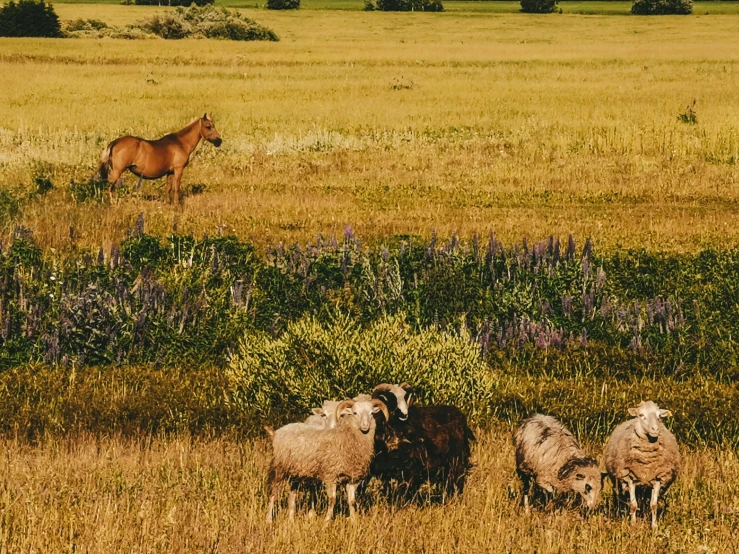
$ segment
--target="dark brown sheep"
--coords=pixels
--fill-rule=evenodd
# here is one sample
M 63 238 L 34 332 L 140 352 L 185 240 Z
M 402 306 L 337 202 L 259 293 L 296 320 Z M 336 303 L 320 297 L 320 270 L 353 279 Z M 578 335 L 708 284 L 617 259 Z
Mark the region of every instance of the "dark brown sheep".
M 409 406 L 406 418 L 399 408 L 396 395 L 388 385 L 378 385 L 372 395 L 387 404 L 391 416 L 388 422 L 378 421 L 375 437 L 375 455 L 370 470 L 370 474 L 386 482 L 396 480 L 405 494 L 414 495 L 425 481 L 442 485 L 448 495 L 463 493 L 466 477 L 470 468 L 470 444 L 475 438 L 467 423 L 466 417 L 457 407 L 446 405 L 424 406 Z M 413 390 L 406 385 L 404 399 L 410 399 Z

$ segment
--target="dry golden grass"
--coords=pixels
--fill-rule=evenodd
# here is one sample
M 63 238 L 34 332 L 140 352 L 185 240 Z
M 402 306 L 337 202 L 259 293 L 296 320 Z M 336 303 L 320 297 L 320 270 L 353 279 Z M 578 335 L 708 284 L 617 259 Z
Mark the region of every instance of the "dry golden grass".
M 27 201 L 15 222 L 5 222 L 3 234 L 19 223 L 34 229 L 41 244 L 56 248 L 69 247 L 69 227 L 74 225 L 80 246 L 96 247 L 120 240 L 139 212 L 146 213 L 147 231 L 169 233 L 177 215 L 179 230 L 200 235 L 221 229 L 260 243 L 312 239 L 318 234 L 340 234 L 348 223 L 365 239 L 396 233 L 458 232 L 464 236 L 493 229 L 505 241 L 567 233 L 592 237 L 600 247 L 641 247 L 677 250 L 736 244 L 739 237 L 737 166 L 739 148 L 739 20 L 734 16 L 644 18 L 564 15 L 542 17 L 511 14 L 394 14 L 318 11 L 287 13 L 245 10 L 281 35 L 280 43 L 232 43 L 217 41 L 152 41 L 0 39 L 0 184 L 28 192 L 35 162 L 51 163 L 56 190 L 43 198 Z M 205 183 L 205 193 L 189 197 L 180 210 L 166 204 L 160 186 L 152 184 L 104 203 L 75 204 L 69 193 L 68 180 L 89 177 L 106 142 L 125 132 L 153 138 L 176 129 L 206 110 L 212 112 L 225 141 L 220 151 L 203 145 L 185 174 L 184 184 Z M 129 23 L 159 8 L 59 4 L 61 18 L 96 17 L 118 24 Z M 676 116 L 696 97 L 698 125 L 680 123 Z
M 391 506 L 384 502 L 368 502 L 355 523 L 342 516 L 328 525 L 302 516 L 290 524 L 282 511 L 273 527 L 265 525 L 265 473 L 269 455 L 264 443 L 238 443 L 227 439 L 193 440 L 186 438 L 142 440 L 98 439 L 88 438 L 53 441 L 35 447 L 4 441 L 0 458 L 0 552 L 265 552 L 371 552 L 394 553 L 419 552 L 591 552 L 628 553 L 644 552 L 727 553 L 739 550 L 737 535 L 739 520 L 739 462 L 734 453 L 709 450 L 688 453 L 683 473 L 671 491 L 668 507 L 658 531 L 653 533 L 645 519 L 632 527 L 625 518 L 599 513 L 585 520 L 578 511 L 556 510 L 535 511 L 528 517 L 520 510 L 512 447 L 508 433 L 482 434 L 474 450 L 475 467 L 464 496 L 445 505 Z

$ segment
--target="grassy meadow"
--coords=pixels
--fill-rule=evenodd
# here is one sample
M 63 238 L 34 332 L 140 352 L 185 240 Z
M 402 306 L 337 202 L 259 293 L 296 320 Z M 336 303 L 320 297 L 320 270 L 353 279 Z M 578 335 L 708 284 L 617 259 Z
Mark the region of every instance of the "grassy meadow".
M 523 16 L 515 2 L 445 2 L 447 13 L 366 13 L 360 0 L 305 0 L 297 13 L 270 12 L 247 0 L 218 0 L 277 32 L 277 43 L 194 40 L 0 39 L 0 303 L 0 552 L 638 552 L 739 553 L 738 402 L 739 260 L 739 2 L 699 2 L 691 17 L 633 17 L 628 2 L 561 2 L 563 15 Z M 256 430 L 330 393 L 339 396 L 365 390 L 371 380 L 417 381 L 424 401 L 464 402 L 478 434 L 468 489 L 449 504 L 392 505 L 371 489 L 358 521 L 279 520 L 270 528 L 263 523 L 269 446 Z M 597 456 L 609 432 L 645 394 L 670 408 L 686 460 L 657 533 L 616 513 L 607 485 L 604 508 L 588 519 L 576 510 L 549 509 L 522 514 L 510 432 L 520 416 L 535 410 L 557 414 Z M 106 144 L 123 133 L 152 138 L 177 130 L 207 110 L 225 140 L 221 149 L 202 144 L 184 173 L 182 206 L 166 204 L 162 182 L 148 182 L 138 191 L 130 174 L 122 191 L 102 194 L 86 185 Z M 95 18 L 121 27 L 167 9 L 111 2 L 55 2 L 60 19 Z
M 200 235 L 221 230 L 260 244 L 313 240 L 318 233 L 340 235 L 348 223 L 366 240 L 398 233 L 470 235 L 492 229 L 507 243 L 551 234 L 593 238 L 601 247 L 642 247 L 688 252 L 706 246 L 736 243 L 736 164 L 739 157 L 739 64 L 739 19 L 730 15 L 654 18 L 564 15 L 547 17 L 453 12 L 442 14 L 389 14 L 310 10 L 284 14 L 252 9 L 245 12 L 278 33 L 281 43 L 229 43 L 217 41 L 0 40 L 0 68 L 6 77 L 0 85 L 0 178 L 16 201 L 13 218 L 3 218 L 4 236 L 18 223 L 33 230 L 40 243 L 61 251 L 69 246 L 70 225 L 79 245 L 96 248 L 122 239 L 140 211 L 156 234 L 168 234 L 177 216 L 178 229 Z M 178 209 L 165 204 L 160 182 L 98 202 L 75 202 L 68 183 L 89 178 L 106 143 L 125 132 L 152 138 L 180 128 L 205 110 L 212 113 L 225 141 L 220 150 L 204 144 L 185 173 L 184 186 L 204 185 Z M 58 4 L 61 19 L 98 18 L 114 24 L 132 23 L 158 7 Z M 31 195 L 33 174 L 47 171 L 55 189 L 42 197 Z M 677 117 L 696 99 L 697 125 L 682 123 Z
M 476 466 L 463 496 L 442 506 L 421 502 L 404 506 L 388 502 L 371 492 L 362 498 L 364 504 L 355 522 L 342 515 L 331 524 L 305 517 L 305 508 L 293 524 L 287 524 L 284 505 L 272 527 L 265 525 L 265 474 L 270 451 L 264 442 L 242 443 L 223 438 L 205 440 L 186 437 L 132 439 L 83 437 L 50 441 L 34 448 L 11 440 L 1 443 L 0 472 L 2 523 L 0 546 L 6 552 L 289 552 L 345 552 L 349 553 L 462 552 L 607 552 L 615 554 L 643 552 L 697 553 L 728 553 L 737 551 L 737 489 L 739 462 L 733 453 L 708 450 L 693 451 L 686 457 L 682 476 L 669 493 L 670 504 L 658 532 L 651 532 L 646 519 L 631 527 L 626 517 L 613 516 L 609 500 L 598 513 L 586 519 L 576 510 L 539 510 L 527 517 L 520 506 L 520 490 L 513 473 L 513 449 L 507 434 L 496 432 L 479 433 L 479 442 L 473 451 Z

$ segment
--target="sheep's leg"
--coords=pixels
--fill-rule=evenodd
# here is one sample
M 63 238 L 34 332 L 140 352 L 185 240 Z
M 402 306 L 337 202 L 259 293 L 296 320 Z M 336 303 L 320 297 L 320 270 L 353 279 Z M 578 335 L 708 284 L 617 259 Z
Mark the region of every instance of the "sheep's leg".
M 296 490 L 293 488 L 290 489 L 288 500 L 288 516 L 289 520 L 294 520 L 295 516 L 296 506 Z
M 328 507 L 325 519 L 327 521 L 332 520 L 336 502 L 337 487 L 335 482 L 330 483 L 325 484 L 328 497 Z
M 355 504 L 356 492 L 357 484 L 347 483 L 346 487 L 350 518 L 355 518 Z
M 276 498 L 274 494 L 271 494 L 269 498 L 267 512 L 266 520 L 267 524 L 272 522 L 275 504 Z
M 633 481 L 630 477 L 626 477 L 625 481 L 628 485 L 629 493 L 630 519 L 633 524 L 636 520 L 636 515 L 638 508 L 638 504 L 636 498 L 636 487 Z
M 656 481 L 653 487 L 652 491 L 650 504 L 651 512 L 651 525 L 653 529 L 657 529 L 657 509 L 660 489 L 661 487 L 661 481 Z
M 532 481 L 529 476 L 522 473 L 519 473 L 523 486 L 523 502 L 524 510 L 525 514 L 530 514 L 530 507 L 529 496 L 531 493 L 531 489 Z

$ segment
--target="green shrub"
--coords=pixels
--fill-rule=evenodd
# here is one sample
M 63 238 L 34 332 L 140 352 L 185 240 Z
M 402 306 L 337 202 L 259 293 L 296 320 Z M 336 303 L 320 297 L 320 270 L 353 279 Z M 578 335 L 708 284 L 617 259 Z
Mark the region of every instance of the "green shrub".
M 371 11 L 375 9 L 382 11 L 414 11 L 437 12 L 443 12 L 444 8 L 441 0 L 376 0 L 376 4 L 372 4 L 372 0 L 366 0 L 364 7 L 365 11 Z
M 692 0 L 635 0 L 630 12 L 635 15 L 688 15 L 693 13 L 693 4 Z
M 521 11 L 525 13 L 533 13 L 542 14 L 553 13 L 558 10 L 557 3 L 558 5 L 558 0 L 520 0 L 521 7 Z
M 237 11 L 218 8 L 209 5 L 202 7 L 193 6 L 189 8 L 178 7 L 174 12 L 169 12 L 152 16 L 138 23 L 137 27 L 165 39 L 178 39 L 194 37 L 249 41 L 254 40 L 276 41 L 280 40 L 274 32 L 245 17 Z
M 482 419 L 488 414 L 495 389 L 494 378 L 480 356 L 479 347 L 472 342 L 464 329 L 459 333 L 431 328 L 413 331 L 401 316 L 383 318 L 364 327 L 349 317 L 341 316 L 324 325 L 311 316 L 293 323 L 276 339 L 262 333 L 248 332 L 242 340 L 237 354 L 233 357 L 228 370 L 235 401 L 249 416 L 270 419 L 300 418 L 325 398 L 342 398 L 370 392 L 375 385 L 384 382 L 411 382 L 418 390 L 421 403 L 454 403 L 473 418 Z
M 62 36 L 60 21 L 51 4 L 47 4 L 42 0 L 20 0 L 16 3 L 12 0 L 0 8 L 0 37 L 35 37 L 56 38 Z
M 65 31 L 71 32 L 86 31 L 100 31 L 104 29 L 108 29 L 109 27 L 106 23 L 100 20 L 92 19 L 84 19 L 80 18 L 65 23 Z
M 277 10 L 281 10 L 298 9 L 300 6 L 300 0 L 267 0 L 266 5 L 266 9 Z
M 198 6 L 213 5 L 216 0 L 135 0 L 132 4 L 141 5 L 175 6 L 181 6 L 188 7 L 192 5 Z

